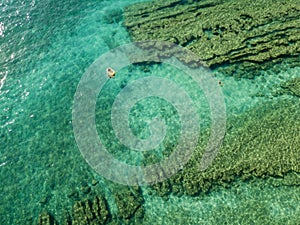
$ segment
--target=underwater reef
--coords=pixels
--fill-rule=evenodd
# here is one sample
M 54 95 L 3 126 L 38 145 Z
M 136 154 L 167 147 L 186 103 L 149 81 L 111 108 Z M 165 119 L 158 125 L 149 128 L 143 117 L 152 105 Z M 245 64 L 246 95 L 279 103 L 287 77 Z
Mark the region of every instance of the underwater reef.
M 277 96 L 286 94 L 290 95 L 300 97 L 300 78 L 298 77 L 296 77 L 292 79 L 287 81 L 283 82 L 278 89 L 274 90 L 274 94 L 272 95 Z
M 222 0 L 216 1 L 190 1 L 171 0 L 167 1 L 154 1 L 132 5 L 126 8 L 124 12 L 124 24 L 129 31 L 133 41 L 156 40 L 172 42 L 191 50 L 209 67 L 236 77 L 252 78 L 264 69 L 272 68 L 277 63 L 284 63 L 290 67 L 295 66 L 300 66 L 300 3 L 296 1 L 269 0 L 245 1 Z M 197 150 L 188 164 L 183 170 L 169 180 L 154 186 L 162 196 L 172 193 L 195 195 L 209 190 L 215 184 L 226 185 L 238 177 L 245 180 L 254 177 L 266 178 L 271 176 L 279 178 L 284 182 L 300 184 L 299 175 L 294 175 L 300 172 L 300 145 L 299 78 L 294 79 L 283 83 L 274 91 L 273 96 L 285 95 L 294 96 L 287 100 L 280 99 L 270 100 L 240 115 L 228 115 L 226 135 L 221 149 L 213 163 L 204 173 L 199 170 L 199 162 L 204 151 L 204 146 L 199 145 Z M 209 134 L 202 134 L 201 136 L 205 141 Z
M 278 178 L 275 183 L 272 178 L 272 184 L 276 185 L 300 185 L 300 123 L 299 98 L 294 98 L 291 100 L 282 100 L 278 102 L 272 101 L 262 104 L 239 116 L 233 116 L 228 119 L 226 134 L 222 145 L 212 165 L 206 171 L 200 171 L 199 166 L 201 155 L 206 146 L 200 144 L 189 162 L 182 171 L 161 184 L 156 185 L 156 189 L 161 196 L 165 195 L 172 192 L 179 195 L 186 194 L 194 196 L 208 191 L 216 185 L 221 185 L 226 186 L 235 179 L 250 180 L 255 177 L 266 179 L 273 177 Z
M 135 4 L 127 7 L 124 12 L 124 25 L 128 30 L 133 41 L 158 40 L 171 42 L 183 46 L 197 54 L 202 61 L 212 69 L 217 68 L 226 74 L 238 77 L 243 77 L 252 78 L 256 75 L 260 74 L 261 69 L 273 68 L 274 64 L 283 62 L 291 66 L 300 66 L 300 5 L 299 1 L 289 0 L 258 0 L 254 1 L 248 0 L 241 1 L 225 0 L 211 0 L 191 1 L 173 0 L 161 1 L 157 0 L 146 3 Z
M 168 41 L 182 46 L 193 51 L 208 67 L 239 78 L 252 78 L 260 73 L 264 69 L 272 68 L 278 63 L 285 63 L 289 66 L 300 66 L 300 3 L 292 0 L 259 0 L 255 1 L 209 0 L 193 1 L 174 0 L 160 1 L 155 1 L 136 4 L 127 7 L 124 12 L 124 24 L 131 35 L 132 41 L 155 40 Z M 152 186 L 153 195 L 158 195 L 167 201 L 170 195 L 181 196 L 200 196 L 213 191 L 221 186 L 228 187 L 234 186 L 238 182 L 251 182 L 257 178 L 275 187 L 283 186 L 300 187 L 300 78 L 294 78 L 283 82 L 272 91 L 272 98 L 262 102 L 240 115 L 228 114 L 226 134 L 222 145 L 211 166 L 206 171 L 201 171 L 199 167 L 210 134 L 210 130 L 202 130 L 199 143 L 190 160 L 184 168 L 169 179 Z M 41 212 L 37 220 L 37 225 L 72 224 L 82 225 L 93 224 L 142 224 L 145 212 L 144 205 L 145 201 L 140 187 L 128 187 L 111 183 L 115 186 L 113 196 L 117 208 L 115 212 L 110 209 L 104 195 L 95 194 L 78 198 L 71 209 L 67 209 L 61 213 L 64 220 L 58 222 L 50 210 Z M 269 220 L 263 216 L 268 214 L 268 205 L 253 211 L 257 206 L 255 202 L 246 209 L 243 215 L 238 215 L 230 209 L 222 215 L 215 215 L 221 218 L 239 217 L 248 220 L 244 224 L 255 219 L 258 224 L 270 224 Z M 151 164 L 155 160 L 150 156 L 145 159 L 145 164 Z M 96 185 L 92 189 L 102 188 Z
M 166 201 L 171 194 L 178 196 L 186 195 L 191 196 L 200 196 L 212 191 L 221 186 L 228 188 L 235 185 L 236 181 L 251 182 L 258 178 L 275 187 L 283 186 L 298 187 L 300 183 L 300 113 L 299 109 L 300 104 L 299 97 L 294 96 L 290 98 L 283 98 L 279 101 L 269 100 L 240 115 L 232 115 L 228 118 L 226 135 L 217 156 L 210 167 L 204 171 L 199 171 L 200 160 L 205 149 L 209 132 L 203 132 L 198 146 L 187 165 L 180 171 L 167 180 L 152 186 L 152 194 L 162 196 Z M 62 211 L 64 221 L 58 223 L 52 215 L 45 211 L 41 213 L 38 219 L 38 225 L 71 224 L 140 224 L 144 217 L 144 198 L 140 187 L 128 187 L 111 183 L 114 187 L 113 195 L 117 208 L 117 213 L 111 211 L 107 204 L 107 200 L 99 194 L 83 197 L 77 200 L 71 210 Z M 251 214 L 248 219 L 258 219 L 259 224 L 269 223 L 267 212 L 260 219 Z M 251 206 L 251 210 L 255 210 L 255 206 Z M 262 214 L 258 210 L 254 213 Z M 147 163 L 152 163 L 150 158 Z M 98 189 L 96 185 L 93 189 Z
M 95 194 L 87 195 L 78 199 L 73 206 L 71 210 L 66 210 L 63 212 L 61 212 L 63 221 L 57 222 L 54 217 L 48 211 L 44 211 L 39 215 L 37 223 L 39 225 L 56 225 L 60 224 L 65 225 L 88 225 L 92 224 L 96 225 L 105 224 L 117 225 L 126 224 L 139 224 L 139 220 L 141 222 L 144 215 L 144 210 L 143 205 L 144 200 L 142 196 L 141 189 L 138 187 L 130 187 L 119 185 L 114 184 L 114 197 L 118 212 L 117 214 L 111 212 L 108 206 L 107 201 L 101 194 Z

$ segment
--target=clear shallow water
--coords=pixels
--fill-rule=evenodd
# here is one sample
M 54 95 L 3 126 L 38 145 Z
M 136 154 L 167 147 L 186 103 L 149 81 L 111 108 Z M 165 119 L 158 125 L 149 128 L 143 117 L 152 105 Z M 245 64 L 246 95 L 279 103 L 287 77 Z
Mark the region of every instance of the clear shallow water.
M 248 183 L 236 182 L 229 188 L 219 188 L 213 192 L 207 194 L 192 198 L 184 196 L 181 197 L 171 196 L 167 202 L 161 198 L 152 196 L 145 192 L 147 214 L 146 212 L 145 224 L 174 224 L 175 221 L 178 224 L 260 224 L 263 218 L 271 224 L 285 224 L 289 221 L 294 221 L 290 224 L 295 224 L 296 219 L 299 214 L 299 197 L 296 191 L 286 186 L 275 188 L 267 185 L 265 180 L 255 180 L 257 181 Z
M 73 136 L 71 120 L 71 111 L 73 98 L 77 84 L 85 70 L 98 56 L 113 47 L 111 42 L 113 37 L 119 40 L 118 44 L 128 43 L 128 37 L 123 28 L 117 23 L 104 23 L 105 11 L 110 12 L 112 7 L 110 2 L 88 2 L 80 4 L 75 2 L 63 3 L 57 3 L 49 1 L 42 1 L 37 3 L 25 5 L 20 2 L 10 3 L 4 3 L 5 14 L 1 15 L 4 26 L 4 36 L 1 41 L 1 72 L 6 76 L 1 91 L 1 185 L 1 224 L 17 223 L 21 224 L 25 218 L 36 217 L 43 207 L 39 202 L 42 198 L 48 202 L 47 208 L 51 210 L 61 209 L 68 206 L 67 193 L 82 186 L 80 183 L 91 177 L 91 171 L 79 154 Z M 8 16 L 21 9 L 24 11 L 24 15 L 17 17 Z M 125 2 L 115 2 L 113 8 L 121 9 Z M 30 19 L 24 17 L 28 12 Z M 49 8 L 51 4 L 55 8 Z
M 0 224 L 31 224 L 42 210 L 49 210 L 60 222 L 62 209 L 70 209 L 76 199 L 84 196 L 73 197 L 72 193 L 82 190 L 94 180 L 99 180 L 102 190 L 92 190 L 103 192 L 110 203 L 112 211 L 117 210 L 113 203 L 112 188 L 90 168 L 81 156 L 74 140 L 71 121 L 73 97 L 79 80 L 90 64 L 102 54 L 117 46 L 130 41 L 126 30 L 121 26 L 122 18 L 120 13 L 123 6 L 137 1 L 90 1 L 82 3 L 71 1 L 61 3 L 54 1 L 33 1 L 29 2 L 15 1 L 2 1 L 0 5 L 1 12 L 0 17 L 0 129 L 1 144 L 0 153 Z M 165 218 L 171 224 L 173 217 L 166 216 L 172 211 L 178 212 L 185 208 L 185 215 L 181 214 L 175 219 L 183 222 L 181 218 L 192 217 L 191 221 L 218 221 L 206 219 L 213 216 L 212 210 L 222 218 L 221 209 L 217 205 L 228 204 L 234 208 L 244 208 L 243 200 L 258 193 L 261 187 L 241 184 L 240 188 L 232 187 L 231 191 L 223 190 L 217 191 L 206 198 L 195 199 L 190 197 L 172 198 L 167 203 L 156 197 L 145 195 L 145 203 L 146 211 L 145 222 L 152 223 L 151 217 L 161 220 Z M 287 78 L 299 76 L 299 67 L 283 72 L 283 76 L 271 74 L 251 80 L 242 80 L 238 81 L 233 78 L 224 78 L 221 74 L 216 77 L 224 82 L 223 91 L 227 105 L 227 114 L 238 114 L 249 109 L 257 103 L 271 98 L 272 87 Z M 297 205 L 297 196 L 295 190 L 278 191 L 269 186 L 262 192 L 272 196 L 281 196 L 285 200 L 276 199 L 271 215 L 299 215 L 299 209 L 288 211 L 286 198 L 291 197 L 290 205 Z M 149 72 L 157 74 L 168 74 L 170 69 L 153 67 Z M 229 193 L 243 189 L 242 201 Z M 136 70 L 136 76 L 143 74 L 140 70 Z M 264 93 L 262 97 L 256 93 Z M 266 201 L 272 199 L 266 196 Z M 201 210 L 196 209 L 201 205 Z M 257 198 L 257 202 L 263 199 Z

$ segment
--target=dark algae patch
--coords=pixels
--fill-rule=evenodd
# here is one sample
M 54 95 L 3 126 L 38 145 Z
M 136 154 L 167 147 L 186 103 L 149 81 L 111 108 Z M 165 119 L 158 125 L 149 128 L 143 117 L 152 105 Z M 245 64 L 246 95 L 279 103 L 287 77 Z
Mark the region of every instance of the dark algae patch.
M 213 186 L 220 185 L 227 187 L 231 182 L 240 179 L 246 181 L 253 178 L 278 178 L 274 184 L 295 185 L 300 185 L 300 119 L 300 103 L 298 98 L 291 100 L 284 100 L 277 102 L 271 101 L 258 106 L 238 117 L 233 116 L 228 119 L 227 128 L 227 132 L 222 146 L 216 158 L 211 166 L 205 171 L 199 171 L 199 160 L 204 149 L 204 146 L 199 145 L 188 165 L 184 168 L 182 172 L 177 174 L 167 181 L 168 185 L 161 184 L 154 186 L 158 193 L 162 196 L 169 192 L 177 194 L 185 194 L 193 196 L 210 191 Z
M 123 187 L 116 192 L 114 196 L 117 204 L 118 210 L 118 216 L 121 221 L 123 221 L 123 224 L 130 224 L 134 223 L 137 224 L 139 223 L 137 222 L 142 220 L 144 215 L 144 210 L 142 205 L 144 202 L 144 200 L 141 194 L 141 189 L 138 187 L 133 187 L 129 188 L 127 187 Z
M 287 94 L 285 95 L 290 95 L 298 97 L 300 97 L 300 77 L 297 77 L 292 79 L 281 83 L 279 87 L 275 90 L 274 91 L 274 96 L 282 95 Z
M 144 214 L 144 208 L 143 206 L 144 200 L 142 196 L 141 189 L 138 187 L 130 187 L 119 185 L 114 185 L 114 195 L 115 203 L 117 207 L 117 213 L 113 213 L 109 207 L 106 199 L 100 194 L 96 194 L 92 196 L 87 196 L 75 202 L 71 210 L 66 210 L 63 212 L 61 212 L 63 220 L 58 223 L 52 215 L 48 211 L 44 211 L 39 215 L 37 223 L 39 225 L 56 225 L 60 224 L 67 225 L 85 225 L 94 224 L 92 225 L 107 224 L 115 225 L 118 224 L 122 225 L 125 224 L 138 224 L 143 220 Z
M 42 212 L 39 216 L 37 225 L 38 224 L 39 225 L 56 225 L 58 224 L 53 217 L 53 216 L 46 211 Z
M 233 75 L 237 77 L 246 77 L 251 78 L 260 73 L 261 69 L 272 68 L 274 64 L 284 62 L 291 66 L 299 66 L 300 40 L 300 5 L 299 1 L 289 0 L 246 0 L 242 1 L 226 0 L 212 1 L 208 0 L 200 1 L 181 1 L 177 0 L 161 1 L 156 1 L 133 5 L 126 8 L 124 14 L 124 24 L 129 31 L 134 41 L 151 40 L 160 40 L 167 41 L 181 45 L 191 50 L 195 53 L 212 69 L 217 68 L 226 74 Z
M 110 217 L 106 201 L 102 196 L 96 196 L 92 199 L 87 199 L 83 201 L 80 201 L 76 202 L 73 208 L 73 215 L 72 224 L 76 225 L 87 224 L 104 224 L 109 221 Z M 71 222 L 70 218 L 68 222 Z

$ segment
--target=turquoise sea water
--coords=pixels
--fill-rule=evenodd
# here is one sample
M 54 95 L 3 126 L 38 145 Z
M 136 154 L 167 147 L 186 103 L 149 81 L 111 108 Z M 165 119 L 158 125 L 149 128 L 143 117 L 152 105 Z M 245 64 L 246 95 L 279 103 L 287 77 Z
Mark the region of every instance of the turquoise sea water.
M 114 190 L 107 181 L 93 171 L 82 157 L 74 139 L 72 123 L 72 104 L 77 85 L 85 71 L 100 55 L 120 45 L 131 42 L 129 36 L 122 24 L 122 11 L 125 6 L 139 1 L 74 1 L 34 0 L 30 2 L 18 1 L 0 1 L 0 135 L 1 139 L 0 158 L 0 224 L 31 224 L 36 222 L 38 215 L 46 209 L 60 222 L 63 210 L 70 210 L 75 201 L 84 197 L 85 189 L 97 181 L 99 185 L 91 191 L 104 193 L 112 212 L 117 212 L 112 193 L 119 190 Z M 258 181 L 251 183 L 237 183 L 228 189 L 219 188 L 206 196 L 191 197 L 185 196 L 179 197 L 171 196 L 167 202 L 160 197 L 148 194 L 148 188 L 143 188 L 145 212 L 144 223 L 149 224 L 212 224 L 220 224 L 223 218 L 230 218 L 238 224 L 247 224 L 247 217 L 243 217 L 243 212 L 254 205 L 263 206 L 268 218 L 276 224 L 282 224 L 286 221 L 295 221 L 300 218 L 299 187 L 282 187 L 276 188 L 262 181 Z M 300 67 L 281 71 L 282 75 L 270 73 L 252 80 L 238 80 L 218 74 L 217 76 L 224 84 L 223 90 L 228 114 L 233 115 L 241 114 L 257 104 L 270 99 L 273 87 L 286 79 L 300 76 Z M 173 70 L 167 66 L 153 66 L 148 68 L 150 73 L 168 76 Z M 147 136 L 147 131 L 137 127 L 133 131 Z M 231 215 L 222 215 L 223 208 L 230 209 Z M 134 71 L 135 77 L 143 74 L 141 68 Z M 104 124 L 99 116 L 99 128 Z M 240 213 L 235 216 L 235 209 Z

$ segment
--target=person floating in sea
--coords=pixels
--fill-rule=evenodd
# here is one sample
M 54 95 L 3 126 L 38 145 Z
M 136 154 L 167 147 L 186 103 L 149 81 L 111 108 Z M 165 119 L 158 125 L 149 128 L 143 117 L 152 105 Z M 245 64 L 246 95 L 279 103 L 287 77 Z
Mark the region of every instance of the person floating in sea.
M 218 82 L 219 86 L 223 87 L 224 85 L 224 84 L 220 79 Z
M 114 78 L 116 73 L 112 68 L 108 67 L 106 70 L 106 72 L 109 78 Z

